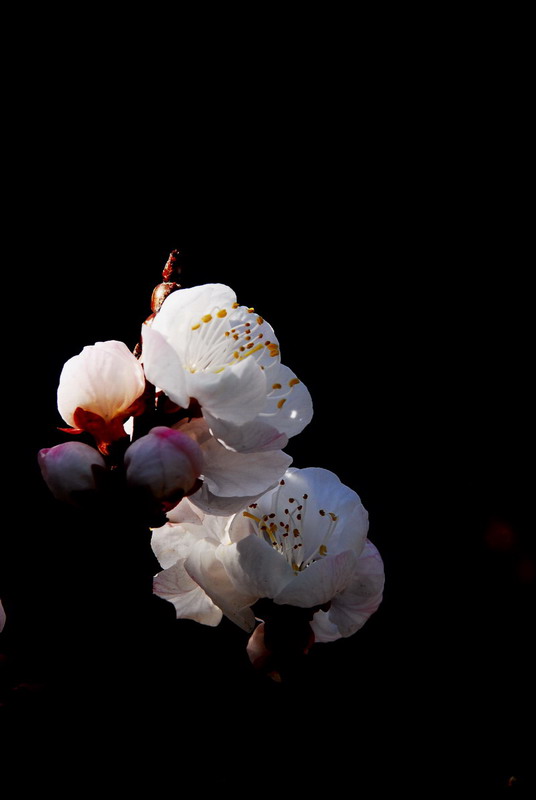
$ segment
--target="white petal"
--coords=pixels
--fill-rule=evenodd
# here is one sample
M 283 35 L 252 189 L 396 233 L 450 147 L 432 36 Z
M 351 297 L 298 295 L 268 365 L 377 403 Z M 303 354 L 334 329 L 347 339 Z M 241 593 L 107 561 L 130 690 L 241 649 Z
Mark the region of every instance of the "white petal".
M 187 408 L 190 402 L 187 387 L 186 374 L 180 359 L 174 349 L 158 331 L 153 326 L 143 325 L 142 330 L 142 358 L 146 376 L 149 381 L 167 394 L 172 401 L 183 407 Z
M 368 526 L 368 515 L 356 493 L 342 483 L 336 475 L 328 470 L 320 468 L 310 468 L 300 469 L 290 468 L 283 477 L 284 485 L 266 493 L 258 502 L 260 516 L 276 511 L 279 519 L 283 519 L 286 506 L 291 509 L 303 504 L 301 511 L 301 527 L 303 542 L 303 562 L 314 556 L 322 545 L 327 546 L 327 553 L 331 555 L 352 549 L 358 557 L 364 547 Z M 290 503 L 291 497 L 295 500 L 294 504 Z
M 99 415 L 107 422 L 126 411 L 145 390 L 145 377 L 140 363 L 123 342 L 111 340 L 104 342 L 98 342 L 94 345 L 84 347 L 81 353 L 66 362 L 61 372 L 57 395 L 58 410 L 64 420 L 70 425 L 75 426 L 73 415 L 78 407 Z
M 184 561 L 182 560 L 160 573 L 153 579 L 153 590 L 156 595 L 172 603 L 175 608 L 177 618 L 184 618 L 191 619 L 205 625 L 214 626 L 218 625 L 222 618 L 222 612 L 196 583 L 190 577 L 184 568 Z
M 219 552 L 226 550 L 228 546 L 222 545 L 216 545 L 211 541 L 203 539 L 194 546 L 185 564 L 186 569 L 195 582 L 201 586 L 213 601 L 223 612 L 230 619 L 243 629 L 251 633 L 255 626 L 255 618 L 249 606 L 257 599 L 249 593 L 246 588 L 234 585 L 219 558 Z
M 228 450 L 213 438 L 202 446 L 202 450 L 205 461 L 203 476 L 211 492 L 215 494 L 230 497 L 242 495 L 249 495 L 254 496 L 264 493 L 280 479 L 292 462 L 292 458 L 281 451 L 270 451 L 259 453 L 239 453 Z
M 268 386 L 268 394 L 266 403 L 260 415 L 261 420 L 290 437 L 300 433 L 312 419 L 313 409 L 311 395 L 305 386 L 287 366 L 281 364 L 276 378 Z
M 242 424 L 251 420 L 257 415 L 264 405 L 266 397 L 266 379 L 263 371 L 257 364 L 253 358 L 247 358 L 216 373 L 205 371 L 191 373 L 187 375 L 189 395 L 197 400 L 203 409 L 207 410 L 212 416 L 238 424 Z
M 341 636 L 346 637 L 351 635 L 361 628 L 372 614 L 376 611 L 381 603 L 384 584 L 384 575 L 383 562 L 377 549 L 368 539 L 365 549 L 358 561 L 353 576 L 344 590 L 335 597 L 328 612 L 330 622 L 338 628 Z
M 304 608 L 309 608 L 326 603 L 332 599 L 345 588 L 354 570 L 357 559 L 353 551 L 349 550 L 330 557 L 325 557 L 315 562 L 295 575 L 274 598 L 275 603 L 286 605 L 292 605 Z
M 258 495 L 238 496 L 233 496 L 227 497 L 212 493 L 205 482 L 200 489 L 189 497 L 191 501 L 198 509 L 200 513 L 204 513 L 208 515 L 223 516 L 227 516 L 235 514 L 243 509 L 258 498 Z
M 257 599 L 263 597 L 272 598 L 278 594 L 285 585 L 295 577 L 292 569 L 283 556 L 278 553 L 268 544 L 259 538 L 254 533 L 224 548 L 220 556 L 227 572 L 236 586 L 249 593 Z
M 205 284 L 175 291 L 167 297 L 152 323 L 151 327 L 163 335 L 178 353 L 183 353 L 185 344 L 185 336 L 191 329 L 192 323 L 196 322 L 204 316 L 220 309 L 232 306 L 236 301 L 236 295 L 231 288 L 223 284 Z
M 1 601 L 0 602 L 0 632 L 2 631 L 5 625 L 6 619 L 6 615 L 3 607 Z
M 288 442 L 288 436 L 278 431 L 272 424 L 268 424 L 259 413 L 254 420 L 244 424 L 236 424 L 215 418 L 204 409 L 204 416 L 214 437 L 230 449 L 240 452 L 257 452 L 267 450 L 279 450 L 285 448 Z
M 193 546 L 204 534 L 204 529 L 200 526 L 196 529 L 186 529 L 183 525 L 174 523 L 169 523 L 159 528 L 153 530 L 151 541 L 151 546 L 161 566 L 165 569 L 169 568 L 179 560 L 187 558 Z

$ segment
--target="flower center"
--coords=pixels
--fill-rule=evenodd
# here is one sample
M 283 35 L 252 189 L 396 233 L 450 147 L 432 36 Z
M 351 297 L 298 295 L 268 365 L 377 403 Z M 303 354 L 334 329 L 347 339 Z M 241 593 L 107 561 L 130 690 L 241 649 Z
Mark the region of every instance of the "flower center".
M 283 555 L 296 574 L 308 567 L 314 562 L 327 555 L 328 550 L 327 545 L 334 531 L 338 521 L 338 517 L 334 512 L 323 509 L 318 510 L 319 519 L 307 519 L 307 526 L 313 524 L 322 526 L 320 543 L 312 553 L 305 558 L 304 537 L 304 528 L 307 506 L 308 494 L 303 494 L 301 498 L 286 497 L 285 482 L 282 478 L 277 490 L 272 494 L 272 507 L 270 512 L 265 514 L 261 517 L 249 511 L 242 512 L 244 517 L 252 519 L 257 525 L 257 534 Z M 251 503 L 249 509 L 258 509 L 258 503 Z
M 267 352 L 272 357 L 279 355 L 278 345 L 266 339 L 264 320 L 255 314 L 254 309 L 247 309 L 235 303 L 231 308 L 215 308 L 192 324 L 184 359 L 186 368 L 191 372 L 206 371 L 217 373 L 253 355 L 257 361 Z

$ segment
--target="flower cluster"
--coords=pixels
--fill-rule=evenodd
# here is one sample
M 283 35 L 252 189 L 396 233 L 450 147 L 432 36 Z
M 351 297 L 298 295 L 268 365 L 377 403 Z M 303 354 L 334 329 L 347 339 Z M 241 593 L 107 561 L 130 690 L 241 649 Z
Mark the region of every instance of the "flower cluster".
M 277 649 L 276 621 L 284 609 L 300 614 L 308 634 L 299 648 L 304 653 L 313 641 L 326 642 L 355 633 L 382 602 L 383 567 L 379 552 L 367 538 L 368 516 L 357 494 L 323 468 L 295 469 L 283 448 L 310 423 L 313 411 L 310 393 L 294 372 L 281 361 L 279 342 L 271 325 L 252 308 L 240 305 L 233 290 L 222 283 L 180 288 L 174 283 L 153 308 L 154 313 L 142 325 L 140 345 L 134 353 L 121 341 L 97 342 L 66 362 L 59 379 L 57 406 L 70 434 L 83 435 L 84 441 L 72 440 L 40 451 L 38 458 L 44 480 L 57 499 L 82 507 L 112 488 L 122 503 L 134 503 L 153 532 L 151 545 L 162 569 L 154 578 L 154 592 L 174 605 L 177 616 L 216 626 L 224 615 L 252 634 L 248 651 L 253 664 L 264 664 Z

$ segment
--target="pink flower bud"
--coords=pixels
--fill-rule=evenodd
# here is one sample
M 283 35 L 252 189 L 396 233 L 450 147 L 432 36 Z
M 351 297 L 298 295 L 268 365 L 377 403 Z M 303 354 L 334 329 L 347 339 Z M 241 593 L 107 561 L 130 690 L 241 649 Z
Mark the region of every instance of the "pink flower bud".
M 154 427 L 150 432 L 133 443 L 126 451 L 124 460 L 126 468 L 127 483 L 131 486 L 144 487 L 148 488 L 155 499 L 165 501 L 178 497 L 177 501 L 193 488 L 202 470 L 203 459 L 200 447 L 195 441 L 185 434 L 167 427 Z
M 130 415 L 138 412 L 135 403 L 145 392 L 145 376 L 142 366 L 123 342 L 111 340 L 84 347 L 81 353 L 66 362 L 61 373 L 57 395 L 58 410 L 65 421 L 72 426 L 73 432 L 88 431 L 94 436 L 101 451 L 106 453 L 108 444 L 125 435 L 123 423 Z
M 98 451 L 86 444 L 79 442 L 68 442 L 53 447 L 40 450 L 38 454 L 38 461 L 42 475 L 48 487 L 57 499 L 77 505 L 75 493 L 96 489 L 95 468 L 105 468 L 105 461 Z

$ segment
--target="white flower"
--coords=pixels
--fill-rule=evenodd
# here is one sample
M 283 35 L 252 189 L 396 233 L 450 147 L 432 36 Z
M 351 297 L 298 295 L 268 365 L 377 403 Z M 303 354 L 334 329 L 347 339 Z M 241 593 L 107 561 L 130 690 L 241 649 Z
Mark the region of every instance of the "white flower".
M 255 598 L 234 585 L 230 579 L 220 559 L 220 555 L 230 544 L 228 533 L 230 518 L 206 515 L 190 503 L 188 499 L 184 499 L 168 515 L 173 521 L 153 531 L 151 545 L 163 570 L 155 576 L 153 584 L 154 593 L 174 604 L 177 618 L 191 619 L 206 625 L 215 626 L 221 621 L 223 613 L 246 631 L 251 632 L 255 626 L 254 616 L 249 606 L 254 602 Z
M 342 484 L 336 475 L 328 470 L 316 468 L 298 469 L 290 468 L 276 488 L 268 492 L 234 520 L 231 536 L 237 543 L 239 558 L 230 566 L 237 581 L 249 586 L 259 597 L 270 597 L 278 603 L 310 608 L 328 602 L 344 587 L 364 547 L 368 529 L 368 515 L 355 492 Z
M 132 487 L 147 488 L 155 499 L 162 501 L 169 500 L 178 495 L 178 499 L 192 489 L 202 471 L 203 465 L 203 457 L 199 445 L 191 438 L 183 433 L 164 426 L 158 426 L 129 446 L 124 457 L 127 483 Z
M 190 496 L 190 501 L 207 514 L 227 516 L 242 509 L 269 489 L 278 482 L 292 461 L 291 457 L 279 450 L 271 450 L 254 453 L 235 452 L 226 448 L 211 435 L 207 422 L 202 417 L 188 421 L 182 421 L 175 426 L 177 430 L 193 439 L 199 446 L 204 457 L 204 463 L 201 476 L 203 481 L 201 487 Z
M 185 499 L 168 516 L 170 523 L 154 532 L 152 546 L 164 571 L 155 578 L 155 592 L 174 603 L 178 616 L 185 616 L 210 624 L 217 624 L 222 612 L 246 630 L 251 630 L 252 612 L 247 608 L 263 597 L 271 599 L 277 604 L 312 609 L 322 605 L 329 608 L 315 611 L 311 625 L 316 641 L 330 641 L 356 632 L 380 605 L 383 588 L 383 565 L 377 549 L 367 540 L 368 516 L 356 492 L 341 483 L 337 476 L 324 468 L 289 469 L 279 484 L 242 512 L 227 517 L 206 515 Z
M 281 364 L 278 341 L 271 326 L 251 309 L 239 305 L 232 289 L 222 284 L 209 284 L 176 291 L 167 297 L 151 324 L 143 325 L 143 363 L 148 380 L 163 391 L 179 406 L 187 408 L 193 399 L 198 402 L 214 436 L 233 449 L 245 452 L 283 448 L 290 437 L 300 432 L 312 418 L 312 405 L 309 393 L 293 372 Z
M 76 505 L 77 501 L 77 493 L 96 490 L 96 470 L 104 470 L 106 466 L 104 459 L 96 449 L 80 442 L 66 442 L 53 447 L 40 450 L 38 454 L 38 462 L 43 478 L 51 492 L 58 499 Z
M 6 619 L 6 615 L 2 604 L 0 600 L 0 632 L 2 631 L 5 625 Z
M 135 403 L 145 391 L 145 378 L 142 366 L 123 342 L 111 340 L 84 347 L 81 353 L 66 362 L 61 372 L 57 395 L 58 410 L 62 417 L 76 432 L 87 431 L 93 435 L 102 451 L 106 452 L 107 445 L 125 435 L 123 423 L 136 410 Z

